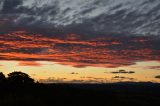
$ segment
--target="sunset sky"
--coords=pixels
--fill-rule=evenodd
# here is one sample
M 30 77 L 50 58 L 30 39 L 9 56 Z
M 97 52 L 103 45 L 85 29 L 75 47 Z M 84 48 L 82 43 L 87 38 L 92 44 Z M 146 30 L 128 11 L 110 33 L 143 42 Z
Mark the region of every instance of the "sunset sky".
M 104 83 L 130 81 L 137 82 L 141 81 L 150 82 L 160 82 L 160 7 L 160 0 L 0 0 L 0 72 L 2 72 L 6 75 L 11 72 L 16 71 L 21 71 L 29 74 L 33 78 L 41 82 L 50 83 L 54 82 L 59 83 Z

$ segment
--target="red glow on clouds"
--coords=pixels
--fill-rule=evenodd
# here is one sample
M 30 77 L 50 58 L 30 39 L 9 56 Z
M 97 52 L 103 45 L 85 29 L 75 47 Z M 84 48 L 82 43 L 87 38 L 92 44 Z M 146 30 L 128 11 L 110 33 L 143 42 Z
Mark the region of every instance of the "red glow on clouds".
M 3 60 L 16 60 L 23 61 L 19 63 L 19 65 L 24 66 L 41 66 L 41 64 L 33 61 L 51 61 L 59 63 L 59 64 L 68 65 L 75 67 L 84 67 L 88 66 L 103 67 L 117 67 L 131 65 L 138 61 L 146 61 L 155 60 L 159 61 L 160 59 L 160 50 L 153 47 L 158 44 L 151 40 L 146 37 L 125 37 L 127 38 L 115 36 L 115 37 L 112 36 L 83 39 L 82 39 L 80 35 L 72 34 L 66 35 L 66 37 L 58 37 L 52 36 L 48 37 L 40 34 L 36 34 L 28 33 L 24 31 L 17 31 L 8 34 L 0 35 L 0 59 Z
M 18 65 L 21 66 L 41 66 L 43 65 L 39 63 L 34 61 L 20 61 Z

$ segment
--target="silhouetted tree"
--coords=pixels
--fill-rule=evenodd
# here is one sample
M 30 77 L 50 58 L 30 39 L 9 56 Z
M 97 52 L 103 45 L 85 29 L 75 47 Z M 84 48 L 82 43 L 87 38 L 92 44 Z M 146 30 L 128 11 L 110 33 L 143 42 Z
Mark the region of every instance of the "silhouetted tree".
M 34 81 L 28 74 L 21 72 L 11 72 L 13 73 L 9 73 L 8 76 L 8 82 L 14 84 L 33 84 L 34 82 Z
M 0 73 L 0 84 L 5 83 L 6 82 L 6 78 L 4 74 L 1 72 Z

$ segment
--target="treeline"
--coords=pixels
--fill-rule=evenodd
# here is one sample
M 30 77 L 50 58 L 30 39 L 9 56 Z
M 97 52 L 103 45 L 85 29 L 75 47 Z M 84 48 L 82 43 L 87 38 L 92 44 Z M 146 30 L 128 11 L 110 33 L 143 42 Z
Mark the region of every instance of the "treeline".
M 23 84 L 34 84 L 34 79 L 33 79 L 27 74 L 22 72 L 14 71 L 16 72 L 9 73 L 7 77 L 1 72 L 0 73 L 0 85 L 9 84 L 16 84 L 14 85 Z

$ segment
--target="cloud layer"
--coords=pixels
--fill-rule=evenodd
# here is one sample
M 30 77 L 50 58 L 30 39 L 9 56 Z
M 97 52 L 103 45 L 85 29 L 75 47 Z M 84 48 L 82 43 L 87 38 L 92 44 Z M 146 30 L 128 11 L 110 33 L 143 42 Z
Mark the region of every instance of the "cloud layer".
M 120 35 L 143 35 L 147 36 L 151 35 L 155 35 L 159 36 L 160 31 L 159 27 L 160 27 L 160 0 L 0 0 L 0 26 L 1 32 L 5 32 L 9 30 L 23 29 L 28 30 L 32 30 L 35 32 L 40 32 L 42 28 L 44 30 L 41 32 L 47 32 L 59 34 L 64 33 L 73 33 L 90 36 L 97 35 L 119 34 Z
M 12 32 L 7 34 L 1 35 L 0 36 L 0 60 L 12 60 L 27 61 L 25 62 L 20 63 L 20 65 L 35 65 L 37 66 L 42 65 L 35 62 L 34 61 L 47 61 L 56 62 L 60 64 L 73 66 L 76 67 L 84 67 L 88 66 L 103 67 L 115 67 L 126 66 L 135 64 L 135 62 L 140 61 L 153 61 L 151 60 L 159 61 L 160 59 L 160 49 L 159 45 L 160 45 L 159 39 L 154 39 L 151 37 L 135 37 L 109 36 L 105 37 L 87 38 L 79 35 L 73 34 L 66 35 L 62 36 L 53 36 L 53 35 L 48 37 L 44 35 L 40 34 L 36 34 L 23 31 L 15 31 L 17 32 Z M 28 61 L 32 61 L 34 62 L 32 63 L 28 63 Z
M 38 66 L 42 65 L 35 61 L 51 61 L 66 65 L 77 67 L 95 66 L 96 67 L 117 67 L 131 65 L 138 61 L 148 61 L 153 60 L 160 61 L 160 46 L 160 35 L 159 37 L 160 29 L 160 0 L 0 0 L 0 60 L 18 60 L 22 62 L 18 65 L 26 66 L 24 65 Z

